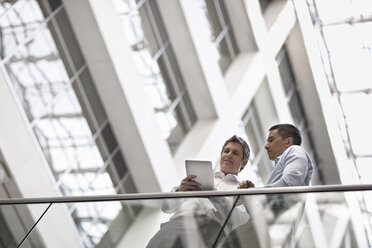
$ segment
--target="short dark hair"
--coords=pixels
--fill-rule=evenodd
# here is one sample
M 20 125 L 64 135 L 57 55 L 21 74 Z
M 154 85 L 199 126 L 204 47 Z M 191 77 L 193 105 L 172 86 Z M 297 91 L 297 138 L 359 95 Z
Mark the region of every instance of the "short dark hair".
M 242 161 L 248 160 L 249 159 L 250 151 L 249 145 L 247 143 L 244 139 L 236 135 L 233 136 L 227 140 L 225 142 L 222 148 L 221 153 L 221 155 L 226 145 L 231 142 L 237 143 L 241 145 L 243 149 L 243 156 Z
M 273 126 L 268 130 L 270 131 L 274 130 L 278 130 L 278 134 L 284 139 L 290 137 L 294 138 L 293 139 L 293 144 L 296 145 L 301 145 L 302 140 L 300 132 L 296 126 L 289 124 L 278 124 Z

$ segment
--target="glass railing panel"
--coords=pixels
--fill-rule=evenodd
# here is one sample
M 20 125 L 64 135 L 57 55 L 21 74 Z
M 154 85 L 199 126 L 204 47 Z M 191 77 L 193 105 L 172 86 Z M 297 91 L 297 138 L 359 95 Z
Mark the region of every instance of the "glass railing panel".
M 9 248 L 16 247 L 44 247 L 40 236 L 37 231 L 33 232 L 32 231 L 37 222 L 48 208 L 49 204 L 29 204 L 25 205 L 0 205 L 0 247 L 5 247 Z M 30 233 L 27 239 L 24 238 Z
M 76 230 L 81 242 L 80 247 L 129 247 L 167 247 L 213 247 L 217 244 L 217 240 L 223 239 L 227 234 L 221 230 L 230 230 L 246 222 L 249 217 L 242 204 L 231 212 L 236 197 L 230 196 L 228 197 L 208 197 L 149 200 L 135 200 L 73 203 L 74 209 L 70 210 L 74 222 L 78 225 Z M 58 224 L 49 219 L 54 217 L 55 208 L 60 207 L 66 203 L 54 203 L 33 231 L 40 232 L 40 227 L 48 229 L 47 225 L 51 225 L 49 230 L 55 230 Z M 56 247 L 67 247 L 66 244 L 59 243 Z M 65 233 L 64 240 L 73 239 Z M 225 222 L 230 214 L 230 221 Z M 47 247 L 51 247 L 50 244 L 43 244 Z M 60 224 L 59 228 L 63 228 Z
M 358 205 L 352 205 L 362 192 L 332 192 L 328 193 L 312 193 L 290 194 L 255 195 L 241 196 L 241 200 L 246 208 L 250 220 L 229 232 L 225 239 L 220 240 L 217 247 L 310 247 L 364 247 L 368 242 L 366 238 L 367 234 L 361 236 L 355 233 L 358 230 L 366 233 L 370 227 L 366 229 L 363 219 L 369 218 L 370 214 L 365 211 Z
M 276 194 L 274 188 L 271 193 L 266 192 L 271 189 L 254 189 L 224 192 L 199 192 L 121 195 L 97 199 L 93 197 L 71 198 L 74 202 L 61 204 L 57 199 L 20 247 L 136 247 L 178 247 L 235 247 L 275 248 L 281 247 L 370 247 L 370 211 L 358 201 L 362 195 L 371 192 L 367 190 L 323 192 L 287 193 Z M 47 205 L 41 204 L 19 205 L 29 209 Z M 10 205 L 0 206 L 3 213 Z M 247 195 L 234 195 L 241 192 Z M 19 244 L 20 238 L 14 242 Z M 4 247 L 18 247 L 9 245 Z M 83 198 L 84 202 L 79 202 Z
M 236 202 L 237 198 L 232 195 L 227 197 L 208 197 L 194 198 L 172 199 L 163 201 L 161 211 L 167 214 L 167 222 L 160 224 L 160 228 L 150 240 L 146 247 L 150 248 L 161 247 L 216 247 L 220 240 L 224 240 L 228 232 L 248 221 L 249 217 L 243 205 L 233 207 Z

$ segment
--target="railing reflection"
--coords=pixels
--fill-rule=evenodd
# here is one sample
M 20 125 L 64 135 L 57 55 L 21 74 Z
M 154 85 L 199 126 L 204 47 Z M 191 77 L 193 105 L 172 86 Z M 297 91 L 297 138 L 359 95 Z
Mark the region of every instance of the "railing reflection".
M 69 203 L 83 204 L 87 202 L 100 202 L 117 201 L 125 207 L 131 206 L 134 210 L 137 205 L 143 206 L 137 218 L 131 226 L 125 226 L 125 216 L 118 216 L 96 247 L 158 247 L 289 247 L 370 247 L 370 228 L 363 223 L 363 218 L 369 216 L 365 209 L 357 208 L 355 204 L 359 195 L 372 190 L 372 185 L 334 185 L 330 186 L 295 187 L 287 188 L 260 188 L 232 191 L 212 191 L 190 192 L 155 193 L 95 196 L 13 199 L 0 199 L 0 210 L 4 209 L 5 205 L 15 205 L 26 204 L 30 206 L 36 204 L 44 204 L 49 207 L 35 219 L 35 224 L 30 228 L 22 240 L 18 239 L 17 244 L 10 247 L 50 247 L 46 245 L 33 245 L 30 239 L 47 228 L 37 228 L 43 225 L 50 224 L 48 213 L 56 207 Z M 122 238 L 121 235 L 124 227 L 129 229 Z M 100 221 L 105 220 L 103 215 Z M 58 223 L 53 224 L 57 226 L 58 231 Z

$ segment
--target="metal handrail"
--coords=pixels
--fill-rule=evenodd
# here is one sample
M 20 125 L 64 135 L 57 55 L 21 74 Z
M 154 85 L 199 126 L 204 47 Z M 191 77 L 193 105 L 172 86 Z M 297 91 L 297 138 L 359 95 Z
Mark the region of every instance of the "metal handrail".
M 249 195 L 274 194 L 283 194 L 306 193 L 331 192 L 361 191 L 372 190 L 372 184 L 362 184 L 358 185 L 330 185 L 308 186 L 284 187 L 271 187 L 255 188 L 224 191 L 199 191 L 177 192 L 149 193 L 120 194 L 104 195 L 67 196 L 61 197 L 44 197 L 22 198 L 16 198 L 0 199 L 0 205 L 23 204 L 35 204 L 58 203 L 106 201 L 150 200 L 160 199 L 179 198 L 211 197 L 226 196 Z

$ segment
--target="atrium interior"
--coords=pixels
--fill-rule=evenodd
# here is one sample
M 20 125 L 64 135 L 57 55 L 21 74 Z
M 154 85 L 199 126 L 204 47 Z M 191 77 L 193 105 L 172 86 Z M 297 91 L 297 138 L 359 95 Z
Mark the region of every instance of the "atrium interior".
M 0 198 L 64 197 L 169 192 L 185 177 L 185 159 L 211 160 L 217 172 L 222 143 L 236 133 L 247 141 L 251 149 L 248 165 L 239 175 L 240 180 L 250 179 L 259 188 L 264 186 L 273 168 L 264 148 L 269 127 L 278 123 L 290 123 L 296 125 L 302 133 L 303 146 L 309 153 L 315 165 L 311 185 L 363 185 L 371 182 L 372 151 L 370 147 L 372 119 L 369 108 L 372 104 L 372 2 L 367 0 L 77 0 L 0 0 Z M 128 247 L 144 247 L 168 216 L 159 211 L 160 200 L 142 201 L 74 202 L 55 205 L 24 247 Z M 296 247 L 372 247 L 372 195 L 369 190 L 358 194 L 324 194 L 315 199 L 310 197 L 306 206 L 299 204 L 269 227 L 258 225 L 259 233 L 266 233 L 266 238 L 259 235 L 261 247 L 284 247 L 287 241 L 281 233 L 293 227 L 289 219 L 301 212 L 308 222 L 296 226 L 303 231 L 296 234 Z M 0 247 L 15 247 L 47 206 L 43 204 L 0 205 Z

